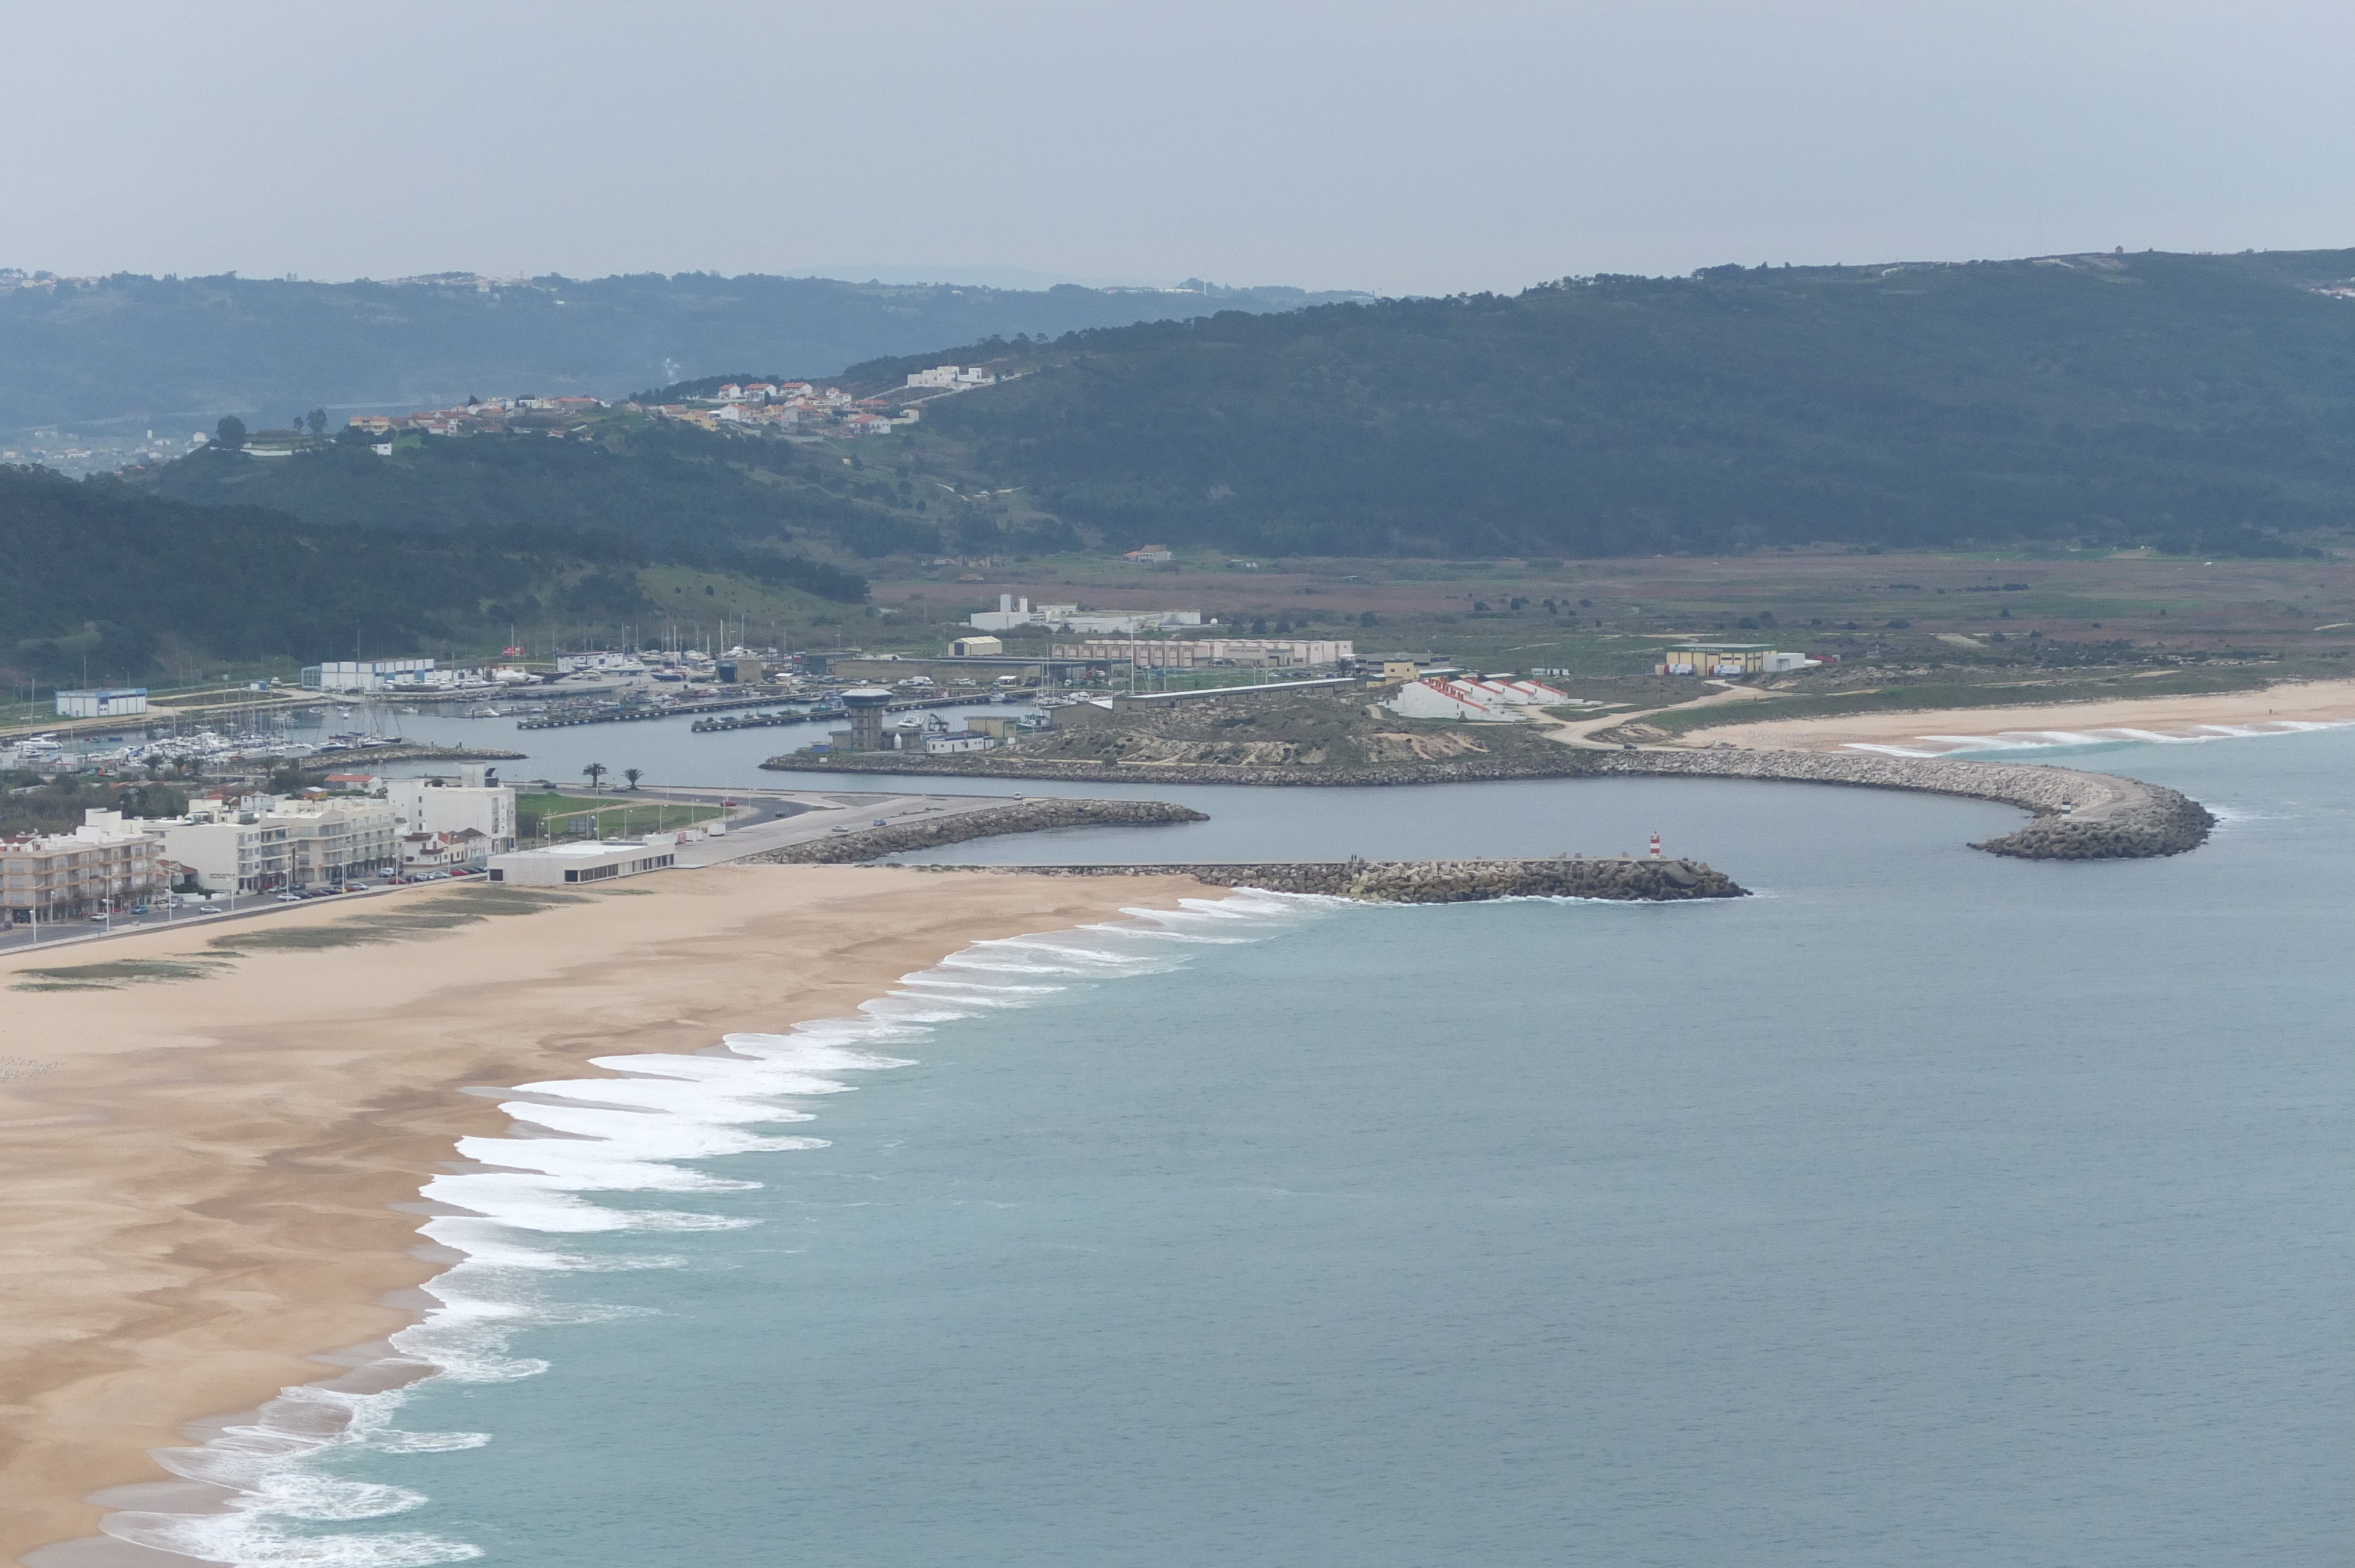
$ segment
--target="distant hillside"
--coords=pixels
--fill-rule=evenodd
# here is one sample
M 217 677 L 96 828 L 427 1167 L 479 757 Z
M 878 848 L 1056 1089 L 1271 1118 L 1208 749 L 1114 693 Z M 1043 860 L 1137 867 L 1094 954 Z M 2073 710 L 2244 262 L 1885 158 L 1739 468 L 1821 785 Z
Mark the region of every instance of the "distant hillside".
M 879 389 L 922 363 L 979 359 L 1036 375 L 927 404 L 925 431 L 970 444 L 977 470 L 1114 546 L 1164 540 L 1268 553 L 1493 556 L 1710 552 L 1814 542 L 1938 546 L 2038 540 L 2147 544 L 2199 553 L 2291 554 L 2306 534 L 2355 522 L 2355 251 L 2208 256 L 2149 254 L 1839 269 L 1713 269 L 1687 279 L 1572 279 L 1518 294 L 1355 304 L 1088 332 L 1053 344 L 990 344 L 857 366 L 845 384 Z
M 776 440 L 733 440 L 683 425 L 613 416 L 596 420 L 594 439 L 551 440 L 539 432 L 405 440 L 389 458 L 347 440 L 266 462 L 224 450 L 202 450 L 176 461 L 127 474 L 126 484 L 202 506 L 261 505 L 323 525 L 416 531 L 485 533 L 517 528 L 556 532 L 602 531 L 628 539 L 651 559 L 696 563 L 769 559 L 772 546 L 804 539 L 860 557 L 940 549 L 938 520 L 912 510 L 908 485 L 844 463 L 834 452 Z
M 944 285 L 890 285 L 751 275 L 655 274 L 579 281 L 550 277 L 480 286 L 474 278 L 332 284 L 218 277 L 186 279 L 129 275 L 62 281 L 0 272 L 0 431 L 112 421 L 208 429 L 220 414 L 257 415 L 272 425 L 311 408 L 429 407 L 493 394 L 610 395 L 756 362 L 803 376 L 829 376 L 852 362 L 963 340 L 1066 332 L 1226 310 L 1284 310 L 1343 297 L 1276 288 L 1167 292 L 1062 287 L 1033 291 Z
M 0 670 L 44 683 L 161 679 L 176 673 L 176 662 L 318 661 L 359 646 L 380 652 L 433 652 L 503 641 L 506 627 L 586 629 L 649 624 L 662 615 L 742 614 L 751 601 L 775 619 L 781 604 L 824 608 L 863 601 L 867 585 L 855 576 L 771 548 L 711 545 L 664 568 L 638 540 L 600 528 L 507 524 L 453 530 L 324 527 L 273 509 L 250 505 L 197 506 L 148 493 L 115 479 L 73 482 L 37 470 L 0 467 Z M 684 567 L 704 584 L 693 603 L 662 604 L 649 595 L 653 581 L 666 575 L 671 594 L 685 591 Z

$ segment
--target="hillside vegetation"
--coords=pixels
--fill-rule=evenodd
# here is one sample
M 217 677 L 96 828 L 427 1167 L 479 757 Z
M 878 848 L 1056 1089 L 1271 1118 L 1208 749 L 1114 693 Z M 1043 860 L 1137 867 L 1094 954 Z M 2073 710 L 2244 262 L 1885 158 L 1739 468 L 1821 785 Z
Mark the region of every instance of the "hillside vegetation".
M 2152 254 L 1870 268 L 1717 268 L 1686 279 L 1572 279 L 1515 295 L 1392 301 L 1087 332 L 1050 344 L 983 345 L 1015 380 L 928 405 L 926 429 L 966 445 L 978 472 L 1028 488 L 1034 504 L 1121 546 L 1149 540 L 1295 555 L 1617 556 L 1817 543 L 1937 547 L 2038 541 L 2146 545 L 2199 554 L 2293 554 L 2306 535 L 2355 524 L 2355 300 L 2322 291 L 2355 275 L 2355 251 L 2214 257 Z M 856 366 L 861 387 L 890 386 L 922 359 Z
M 645 625 L 658 616 L 743 617 L 751 609 L 776 621 L 798 608 L 821 617 L 864 599 L 866 582 L 851 574 L 760 546 L 702 549 L 696 571 L 656 560 L 642 542 L 617 531 L 511 523 L 451 530 L 323 527 L 281 511 L 254 505 L 193 506 L 109 478 L 77 482 L 37 470 L 0 467 L 0 670 L 42 684 L 129 682 L 170 677 L 184 662 L 278 667 L 352 654 L 484 652 L 518 624 L 543 645 L 554 632 Z
M 220 413 L 260 414 L 266 424 L 314 407 L 432 408 L 475 395 L 619 396 L 630 388 L 755 362 L 789 366 L 801 375 L 831 375 L 847 363 L 949 342 L 1047 334 L 1222 310 L 1280 310 L 1339 296 L 1277 287 L 1172 293 L 1062 286 L 1042 291 L 685 273 L 571 280 L 552 276 L 482 287 L 470 275 L 394 283 L 117 276 L 13 286 L 0 274 L 0 430 L 59 424 L 189 422 L 207 429 Z
M 852 541 L 877 555 L 902 546 L 900 522 L 890 507 L 855 494 L 839 459 L 780 443 L 735 442 L 686 427 L 619 419 L 600 425 L 597 439 L 551 440 L 538 432 L 453 439 L 408 439 L 388 458 L 357 440 L 331 441 L 291 457 L 261 461 L 225 449 L 201 449 L 185 459 L 125 476 L 127 482 L 164 496 L 205 505 L 261 504 L 324 526 L 464 533 L 515 528 L 606 532 L 628 537 L 652 559 L 752 569 L 762 561 L 822 596 L 857 600 L 863 591 L 849 578 L 737 546 L 772 545 L 794 535 Z

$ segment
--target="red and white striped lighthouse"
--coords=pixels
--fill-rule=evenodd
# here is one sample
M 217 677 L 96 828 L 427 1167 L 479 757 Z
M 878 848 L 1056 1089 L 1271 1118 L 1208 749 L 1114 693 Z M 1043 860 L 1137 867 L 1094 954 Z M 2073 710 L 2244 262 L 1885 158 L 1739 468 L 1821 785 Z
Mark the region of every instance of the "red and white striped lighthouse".
M 1650 835 L 1649 845 L 1649 853 L 1651 858 L 1662 858 L 1663 853 L 1660 835 L 1656 832 Z

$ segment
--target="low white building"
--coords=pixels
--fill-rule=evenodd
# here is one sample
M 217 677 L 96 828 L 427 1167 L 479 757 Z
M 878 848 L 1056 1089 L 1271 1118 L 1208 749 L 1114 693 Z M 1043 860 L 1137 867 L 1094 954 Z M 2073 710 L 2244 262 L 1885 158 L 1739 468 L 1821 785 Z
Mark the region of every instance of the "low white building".
M 1569 694 L 1536 682 L 1506 678 L 1454 677 L 1433 676 L 1405 683 L 1381 705 L 1402 717 L 1483 722 L 1511 722 L 1529 718 L 1531 709 L 1570 703 Z
M 576 842 L 492 855 L 488 863 L 489 881 L 524 885 L 556 886 L 591 883 L 659 870 L 675 864 L 675 847 L 609 841 Z
M 995 385 L 996 377 L 983 367 L 945 365 L 907 374 L 906 386 L 911 387 L 943 388 L 964 388 Z
M 1042 624 L 1065 615 L 1077 614 L 1079 607 L 1075 604 L 1033 607 L 1028 598 L 1001 593 L 997 610 L 975 613 L 969 617 L 968 624 L 983 631 L 1001 631 L 1026 625 Z
M 399 842 L 400 866 L 404 873 L 484 865 L 491 856 L 487 840 L 480 833 L 466 828 L 456 832 L 431 832 L 403 833 Z
M 996 743 L 991 736 L 967 730 L 926 735 L 923 740 L 923 749 L 927 755 L 943 755 L 988 750 Z
M 58 715 L 76 718 L 102 717 L 144 714 L 148 710 L 148 690 L 144 688 L 106 688 L 70 691 L 61 690 L 55 694 L 55 711 Z
M 435 671 L 435 661 L 429 658 L 329 662 L 302 670 L 302 684 L 307 689 L 348 692 L 376 692 L 394 688 L 397 677 L 406 675 L 413 678 Z
M 1175 609 L 1083 614 L 1077 604 L 1032 605 L 1028 599 L 1001 593 L 997 610 L 974 613 L 967 623 L 980 631 L 1001 631 L 1022 626 L 1039 625 L 1081 634 L 1126 634 L 1141 631 L 1204 625 L 1201 611 Z

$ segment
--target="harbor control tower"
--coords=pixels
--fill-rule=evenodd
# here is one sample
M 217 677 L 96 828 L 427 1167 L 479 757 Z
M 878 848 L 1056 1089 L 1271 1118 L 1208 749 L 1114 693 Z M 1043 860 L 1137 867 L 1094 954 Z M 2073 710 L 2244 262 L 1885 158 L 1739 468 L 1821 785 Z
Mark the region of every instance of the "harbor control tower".
M 879 687 L 845 689 L 839 695 L 850 720 L 850 749 L 859 753 L 883 750 L 883 726 L 886 705 L 894 696 L 890 690 Z

